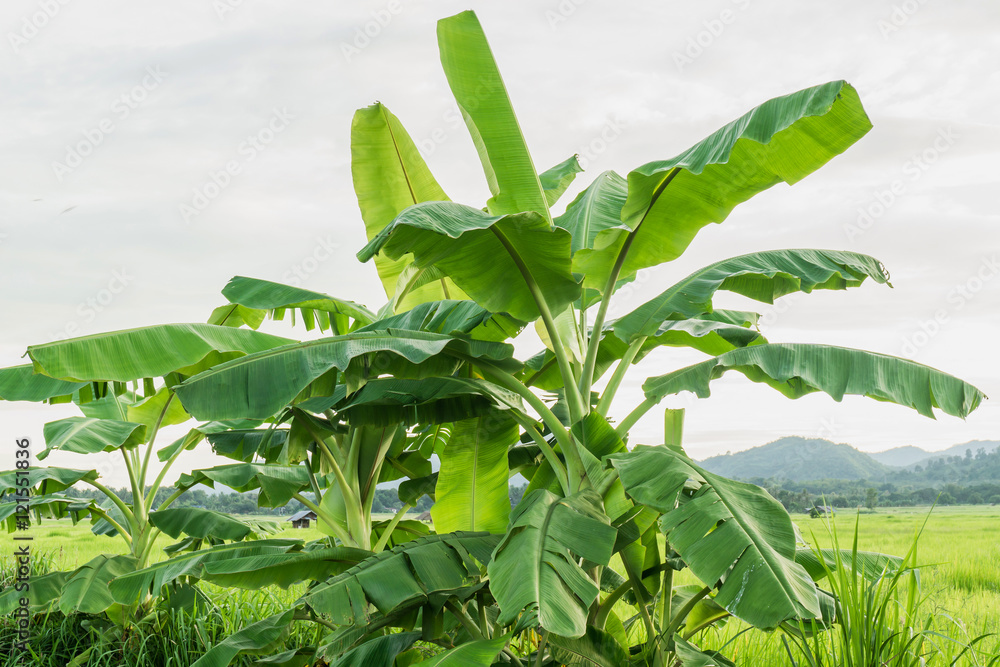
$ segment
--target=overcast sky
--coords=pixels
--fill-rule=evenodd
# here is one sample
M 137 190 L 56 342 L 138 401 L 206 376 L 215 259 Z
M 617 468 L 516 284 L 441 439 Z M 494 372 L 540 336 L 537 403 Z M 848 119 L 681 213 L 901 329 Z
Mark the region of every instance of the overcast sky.
M 436 53 L 435 20 L 470 7 L 479 11 L 537 165 L 542 170 L 578 152 L 587 168 L 555 212 L 604 169 L 625 173 L 650 160 L 669 158 L 766 99 L 837 78 L 857 87 L 875 128 L 852 149 L 792 188 L 777 185 L 700 233 L 681 260 L 644 272 L 615 309 L 621 315 L 701 265 L 735 254 L 786 247 L 844 248 L 874 255 L 889 267 L 893 285 L 788 297 L 774 307 L 721 296 L 716 305 L 754 307 L 765 315 L 763 331 L 771 341 L 832 343 L 905 356 L 957 375 L 1000 398 L 1000 366 L 995 349 L 1000 329 L 1000 217 L 997 208 L 1000 81 L 1000 6 L 993 0 L 851 0 L 838 3 L 744 0 L 665 2 L 284 2 L 261 0 L 175 0 L 159 3 L 118 0 L 4 0 L 0 13 L 0 313 L 0 365 L 17 365 L 27 345 L 62 337 L 169 322 L 203 321 L 224 300 L 218 292 L 234 274 L 292 283 L 379 307 L 385 300 L 372 265 L 360 265 L 353 256 L 366 240 L 351 184 L 349 133 L 353 111 L 380 99 L 402 120 L 451 199 L 480 207 L 489 195 L 472 142 L 458 116 Z M 1000 403 L 993 399 L 968 419 L 926 419 L 907 409 L 852 397 L 839 404 L 822 395 L 791 401 L 735 375 L 716 383 L 708 401 L 679 396 L 662 405 L 688 408 L 686 442 L 695 458 L 757 446 L 786 435 L 819 436 L 874 452 L 905 444 L 937 449 L 975 439 L 1000 439 Z M 74 414 L 73 407 L 0 403 L 2 451 L 12 451 L 13 438 L 31 436 L 40 452 L 42 423 Z M 635 368 L 612 413 L 620 419 L 641 396 L 641 380 L 698 360 L 698 354 L 665 349 Z M 634 442 L 661 442 L 662 411 L 656 409 L 634 429 Z M 115 458 L 91 457 L 116 487 L 126 481 Z M 210 465 L 212 455 L 193 452 L 176 469 Z M 89 465 L 80 457 L 60 454 L 47 460 L 54 465 Z M 526 358 L 538 343 L 524 335 L 517 349 Z M 217 175 L 230 162 L 239 170 L 229 181 Z M 267 330 L 305 338 L 278 322 Z

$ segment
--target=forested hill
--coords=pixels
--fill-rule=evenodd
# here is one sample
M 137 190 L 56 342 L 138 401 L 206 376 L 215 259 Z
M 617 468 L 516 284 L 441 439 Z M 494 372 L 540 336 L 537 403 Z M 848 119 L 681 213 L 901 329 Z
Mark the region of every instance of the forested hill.
M 740 452 L 705 459 L 700 464 L 710 471 L 729 477 L 751 480 L 782 480 L 793 482 L 824 480 L 868 481 L 913 486 L 939 486 L 945 484 L 965 485 L 986 482 L 1000 482 L 1000 441 L 974 441 L 937 452 L 927 452 L 914 447 L 899 448 L 877 455 L 883 462 L 846 444 L 836 444 L 826 440 L 786 437 L 765 445 Z M 897 466 L 884 464 L 888 460 L 897 461 Z
M 917 465 L 926 466 L 927 462 L 932 459 L 948 458 L 956 456 L 963 457 L 968 453 L 973 456 L 982 448 L 988 454 L 1000 447 L 1000 441 L 978 441 L 978 440 L 952 446 L 945 450 L 934 452 L 927 451 L 913 446 L 907 446 L 895 448 L 881 452 L 869 454 L 877 461 L 887 465 L 899 467 L 911 467 Z
M 710 471 L 727 477 L 745 479 L 761 478 L 800 481 L 823 479 L 861 480 L 866 479 L 882 480 L 891 472 L 892 468 L 879 463 L 866 454 L 846 444 L 838 444 L 822 439 L 810 439 L 794 436 L 782 438 L 769 444 L 736 453 L 711 457 L 701 462 L 702 466 Z

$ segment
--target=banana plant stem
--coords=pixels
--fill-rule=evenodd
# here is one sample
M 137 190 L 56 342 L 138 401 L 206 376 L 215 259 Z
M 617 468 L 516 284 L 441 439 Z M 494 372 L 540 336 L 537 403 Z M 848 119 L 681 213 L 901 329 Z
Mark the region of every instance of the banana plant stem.
M 695 594 L 680 608 L 663 631 L 662 636 L 669 640 L 672 635 L 677 632 L 695 606 L 705 597 L 710 593 L 711 589 L 708 587 L 704 587 Z
M 567 476 L 570 493 L 575 493 L 579 488 L 580 482 L 585 474 L 585 469 L 576 444 L 569 433 L 560 421 L 537 395 L 510 375 L 487 361 L 461 355 L 456 355 L 476 365 L 498 383 L 520 395 L 527 403 L 533 407 L 554 435 L 566 459 Z
M 135 526 L 135 517 L 131 509 L 111 490 L 96 480 L 82 480 L 89 484 L 106 495 L 118 508 L 124 515 L 131 525 Z
M 348 481 L 322 436 L 314 431 L 309 421 L 303 421 L 304 425 L 313 437 L 322 454 L 331 465 L 340 487 L 345 506 L 349 529 L 352 534 L 349 542 L 367 550 L 370 545 L 370 532 L 366 531 L 362 510 L 356 488 Z M 359 445 L 360 437 L 355 434 L 351 444 L 352 449 Z
M 589 396 L 594 378 L 597 356 L 603 334 L 603 328 L 613 291 L 635 235 L 634 231 L 627 236 L 619 253 L 614 266 L 609 276 L 595 319 L 587 349 L 587 354 L 580 380 L 580 394 Z
M 600 605 L 595 621 L 595 625 L 599 630 L 605 627 L 607 619 L 614 606 L 620 598 L 632 588 L 632 582 L 627 580 L 609 594 Z
M 154 445 L 155 440 L 163 421 L 172 402 L 175 396 L 174 392 L 167 390 L 169 395 L 154 425 L 147 444 L 145 453 L 140 471 L 140 479 L 145 480 Z
M 581 377 L 581 393 L 588 396 L 593 383 L 597 354 L 603 332 L 603 327 L 611 297 L 632 244 L 646 217 L 666 188 L 680 172 L 680 167 L 675 167 L 664 178 L 651 195 L 650 202 L 643 216 L 626 238 L 619 253 L 614 266 L 609 276 L 592 330 L 587 352 L 587 357 Z
M 502 232 L 493 226 L 491 230 L 505 248 L 519 270 L 535 302 L 549 337 L 553 352 L 558 362 L 563 379 L 567 401 L 573 423 L 580 421 L 589 409 L 584 403 L 582 396 L 577 385 L 577 380 L 564 345 L 556 327 L 554 319 L 545 298 L 530 272 L 511 243 Z
M 186 489 L 177 489 L 174 493 L 164 500 L 157 509 L 157 511 L 163 510 L 167 508 L 178 498 L 184 493 L 186 492 Z
M 94 507 L 89 511 L 99 516 L 113 526 L 117 530 L 119 535 L 126 541 L 130 548 L 133 542 L 131 537 L 127 531 L 115 520 L 107 513 L 102 509 Z
M 445 605 L 455 616 L 466 630 L 474 639 L 479 640 L 484 638 L 482 633 L 475 623 L 465 610 L 452 598 L 447 601 Z
M 144 500 L 140 485 L 141 483 L 136 476 L 136 471 L 128 452 L 124 449 L 119 449 L 122 453 L 132 490 L 133 502 L 133 510 L 136 521 L 141 524 L 145 522 L 145 513 Z
M 166 474 L 181 454 L 187 448 L 182 446 L 165 462 L 149 490 L 145 500 L 145 504 L 147 511 L 152 508 L 156 493 L 160 488 Z M 201 441 L 199 437 L 195 442 Z
M 617 427 L 615 431 L 619 438 L 623 438 L 641 417 L 659 402 L 649 398 L 647 398 L 632 411 L 626 417 Z
M 403 505 L 401 509 L 396 513 L 371 551 L 376 553 L 380 552 L 384 549 L 397 525 L 402 518 L 413 506 L 407 503 Z
M 644 336 L 637 339 L 630 345 L 622 359 L 619 362 L 601 397 L 596 409 L 599 414 L 606 417 L 611 404 L 631 364 L 646 341 Z
M 536 443 L 551 466 L 558 479 L 565 495 L 570 495 L 567 471 L 561 460 L 542 435 L 538 431 L 530 419 L 525 416 L 521 415 L 515 413 L 515 417 L 525 431 Z
M 317 517 L 317 521 L 323 521 L 336 535 L 345 545 L 352 546 L 358 546 L 349 534 L 340 526 L 326 518 L 322 510 L 314 503 L 300 493 L 297 492 L 291 495 L 293 497 L 315 513 Z

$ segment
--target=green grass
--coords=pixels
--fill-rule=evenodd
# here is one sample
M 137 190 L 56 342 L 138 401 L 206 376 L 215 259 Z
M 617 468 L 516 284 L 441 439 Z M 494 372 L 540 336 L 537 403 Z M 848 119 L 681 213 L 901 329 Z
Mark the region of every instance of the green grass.
M 930 517 L 919 544 L 918 561 L 926 566 L 921 571 L 922 591 L 928 597 L 923 611 L 936 613 L 938 627 L 965 641 L 983 633 L 1000 633 L 1000 507 L 938 507 Z M 215 640 L 290 605 L 304 590 L 304 583 L 288 590 L 240 591 L 203 586 L 217 606 L 216 614 L 196 623 L 179 616 L 171 625 L 171 632 L 147 633 L 99 646 L 88 664 L 94 667 L 120 664 L 185 666 Z M 43 556 L 52 569 L 70 569 L 104 552 L 123 552 L 121 540 L 90 534 L 89 524 L 73 526 L 66 520 L 32 527 L 32 551 L 36 557 Z M 721 649 L 739 665 L 791 665 L 780 635 L 753 631 L 741 633 L 747 626 L 734 620 L 721 628 L 708 630 L 694 640 L 705 648 Z M 904 555 L 930 508 L 881 509 L 861 516 L 859 549 Z M 77 625 L 64 623 L 49 629 L 45 654 L 75 646 L 89 646 L 94 638 Z M 819 546 L 831 546 L 825 521 L 796 514 L 793 518 L 808 541 L 814 535 Z M 834 520 L 843 547 L 850 542 L 856 516 L 850 511 L 841 511 Z M 12 569 L 13 540 L 6 534 L 0 537 L 1 571 L 6 576 Z M 315 527 L 307 529 L 288 529 L 275 536 L 309 540 L 323 536 Z M 317 631 L 305 623 L 293 637 L 303 642 L 314 641 Z M 994 636 L 979 646 L 995 656 L 1000 644 Z M 975 661 L 966 654 L 956 665 L 989 664 L 981 656 Z M 694 583 L 689 571 L 680 572 L 675 579 L 675 584 Z M 4 646 L 0 653 L 0 666 L 14 665 Z M 157 546 L 165 546 L 174 541 L 161 535 Z M 166 558 L 161 550 L 155 550 L 154 560 Z M 39 666 L 65 664 L 41 660 Z M 627 612 L 620 602 L 615 611 Z M 252 665 L 249 659 L 233 664 Z M 928 666 L 951 662 L 938 660 Z
M 986 632 L 1000 635 L 1000 506 L 934 508 L 919 541 L 917 561 L 921 565 L 921 589 L 927 600 L 922 611 L 936 615 L 935 628 L 957 639 L 968 641 Z M 859 550 L 874 551 L 903 556 L 908 551 L 916 530 L 928 515 L 930 507 L 882 509 L 860 516 Z M 704 647 L 722 650 L 740 665 L 783 665 L 791 664 L 780 635 L 752 631 L 740 634 L 747 626 L 738 620 L 721 628 L 707 630 L 699 640 Z M 815 519 L 799 514 L 792 516 L 804 538 L 822 547 L 832 547 L 832 539 L 824 519 Z M 838 513 L 832 521 L 840 538 L 840 547 L 849 549 L 857 515 L 849 509 Z M 1000 638 L 994 635 L 979 645 L 989 657 L 1000 653 Z M 978 662 L 967 654 L 958 661 L 958 665 L 988 664 L 990 660 L 979 657 Z M 675 583 L 695 583 L 689 572 L 685 571 L 675 578 Z M 939 660 L 928 664 L 949 664 L 951 660 Z M 942 640 L 941 645 L 947 649 L 951 646 Z

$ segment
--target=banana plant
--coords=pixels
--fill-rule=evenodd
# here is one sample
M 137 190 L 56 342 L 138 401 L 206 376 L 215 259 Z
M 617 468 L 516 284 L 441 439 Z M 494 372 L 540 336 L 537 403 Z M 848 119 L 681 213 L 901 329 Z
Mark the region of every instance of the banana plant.
M 839 401 L 848 393 L 909 406 L 928 417 L 940 412 L 963 418 L 979 406 L 983 392 L 957 378 L 908 360 L 871 352 L 822 345 L 770 343 L 757 328 L 757 313 L 715 309 L 713 299 L 722 290 L 768 304 L 789 293 L 854 288 L 868 280 L 889 285 L 889 275 L 879 260 L 854 251 L 777 249 L 721 260 L 689 275 L 617 320 L 608 319 L 616 292 L 641 270 L 678 259 L 703 227 L 724 221 L 737 205 L 778 183 L 795 184 L 850 147 L 872 128 L 854 87 L 836 80 L 767 101 L 672 158 L 640 165 L 623 177 L 611 171 L 600 175 L 557 216 L 551 209 L 580 170 L 574 158 L 540 174 L 535 166 L 485 35 L 475 13 L 465 12 L 438 22 L 442 67 L 474 142 L 491 195 L 485 205 L 448 200 L 400 122 L 382 103 L 357 111 L 352 128 L 352 173 L 368 240 L 357 258 L 374 262 L 389 301 L 378 316 L 392 319 L 444 300 L 469 300 L 499 319 L 489 327 L 432 338 L 403 326 L 339 337 L 256 354 L 221 364 L 175 388 L 186 410 L 210 419 L 262 418 L 272 414 L 329 373 L 342 374 L 347 398 L 377 378 L 481 378 L 519 397 L 523 405 L 454 428 L 443 449 L 437 478 L 419 482 L 436 490 L 435 527 L 441 537 L 461 530 L 503 535 L 472 579 L 451 584 L 428 610 L 425 580 L 405 594 L 401 574 L 418 562 L 380 555 L 362 563 L 369 583 L 353 588 L 335 577 L 300 602 L 334 627 L 323 653 L 350 665 L 369 639 L 383 654 L 404 655 L 417 635 L 384 635 L 385 627 L 423 628 L 419 636 L 446 649 L 426 664 L 445 664 L 468 642 L 505 641 L 488 659 L 515 664 L 572 664 L 731 665 L 726 657 L 697 647 L 698 632 L 730 615 L 765 630 L 806 625 L 819 630 L 833 623 L 831 599 L 811 577 L 787 512 L 763 490 L 704 471 L 684 453 L 681 441 L 683 413 L 667 410 L 663 445 L 628 449 L 629 432 L 636 422 L 668 396 L 687 391 L 707 398 L 712 381 L 732 370 L 794 398 L 820 391 Z M 687 346 L 708 355 L 706 361 L 647 379 L 644 400 L 616 423 L 609 419 L 619 387 L 638 361 L 658 346 Z M 520 324 L 533 324 L 546 347 L 525 364 L 485 351 L 519 332 Z M 538 455 L 517 469 L 530 480 L 528 492 L 513 513 L 495 491 L 509 474 L 518 442 Z M 674 588 L 673 573 L 688 567 L 703 586 Z M 631 646 L 624 628 L 636 622 L 644 629 L 641 645 Z M 214 656 L 235 655 L 230 647 L 206 655 L 198 665 L 225 664 Z M 395 617 L 401 600 L 412 599 L 425 607 Z M 619 600 L 631 604 L 636 614 L 624 620 L 613 612 Z M 623 574 L 608 568 L 615 553 L 623 560 Z M 450 611 L 451 624 L 438 622 L 440 608 Z
M 39 462 L 58 451 L 86 454 L 104 452 L 120 457 L 131 488 L 131 498 L 126 502 L 100 481 L 98 471 L 47 467 L 29 467 L 0 473 L 0 492 L 9 497 L 0 507 L 0 515 L 9 533 L 25 527 L 24 520 L 68 517 L 74 522 L 89 520 L 95 533 L 118 537 L 122 541 L 120 553 L 105 554 L 71 572 L 45 574 L 62 585 L 38 588 L 32 603 L 37 610 L 57 608 L 64 614 L 114 612 L 114 618 L 126 618 L 107 590 L 112 578 L 144 567 L 151 561 L 157 537 L 162 533 L 216 541 L 256 539 L 277 531 L 275 522 L 242 520 L 199 508 L 170 508 L 183 491 L 177 491 L 158 504 L 154 502 L 166 476 L 182 451 L 196 446 L 207 434 L 243 425 L 247 422 L 200 424 L 174 443 L 157 451 L 157 436 L 162 428 L 187 422 L 191 417 L 174 395 L 170 385 L 219 361 L 287 344 L 290 340 L 249 330 L 205 324 L 157 326 L 91 336 L 29 347 L 32 364 L 0 369 L 0 400 L 75 404 L 83 415 L 53 421 L 43 426 L 46 448 L 36 455 Z M 69 492 L 74 484 L 87 484 L 103 494 L 103 501 L 77 498 Z M 10 588 L 0 594 L 0 609 L 12 609 L 17 603 L 18 593 Z M 164 463 L 155 475 L 151 463 L 154 451 Z

